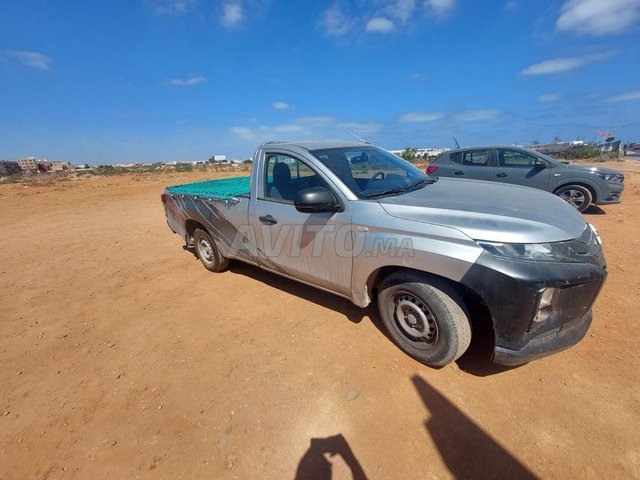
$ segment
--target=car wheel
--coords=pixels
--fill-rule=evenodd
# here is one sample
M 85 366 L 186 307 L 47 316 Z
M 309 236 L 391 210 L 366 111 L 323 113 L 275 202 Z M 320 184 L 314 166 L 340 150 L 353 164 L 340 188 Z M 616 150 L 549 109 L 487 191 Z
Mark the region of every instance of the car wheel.
M 459 295 L 451 286 L 442 280 L 408 272 L 398 272 L 389 276 L 383 281 L 378 297 L 378 307 L 383 322 L 392 340 L 405 352 L 426 365 L 433 367 L 443 367 L 460 357 L 467 349 L 471 340 L 471 326 Z
M 592 201 L 592 194 L 587 188 L 577 185 L 567 185 L 557 190 L 555 194 L 577 209 L 578 211 L 583 212 L 589 207 Z
M 228 266 L 229 260 L 220 253 L 215 243 L 209 233 L 202 229 L 196 228 L 193 236 L 196 252 L 198 257 L 204 266 L 209 270 L 215 272 L 219 272 L 223 270 Z

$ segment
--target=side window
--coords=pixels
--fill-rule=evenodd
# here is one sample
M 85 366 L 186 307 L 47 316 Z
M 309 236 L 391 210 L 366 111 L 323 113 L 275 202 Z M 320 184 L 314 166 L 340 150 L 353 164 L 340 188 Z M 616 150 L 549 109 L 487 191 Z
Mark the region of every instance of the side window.
M 462 158 L 462 152 L 455 152 L 450 154 L 450 160 L 456 163 L 461 164 L 463 163 Z
M 279 201 L 292 202 L 299 191 L 316 186 L 323 186 L 328 188 L 326 182 L 320 178 L 314 170 L 306 164 L 296 158 L 289 155 L 277 153 L 267 153 L 266 156 L 264 186 L 265 198 Z
M 466 151 L 462 152 L 462 164 L 470 166 L 489 166 L 490 150 L 474 150 L 472 151 Z
M 517 150 L 499 150 L 498 152 L 499 166 L 504 167 L 527 168 L 533 168 L 540 162 L 537 157 Z

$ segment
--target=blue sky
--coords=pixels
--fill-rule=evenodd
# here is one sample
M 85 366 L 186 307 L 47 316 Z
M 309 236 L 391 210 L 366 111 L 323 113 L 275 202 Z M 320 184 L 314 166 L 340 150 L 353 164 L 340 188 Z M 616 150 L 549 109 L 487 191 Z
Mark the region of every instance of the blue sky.
M 201 160 L 217 154 L 247 159 L 260 142 L 273 139 L 348 138 L 341 125 L 385 148 L 452 146 L 454 136 L 463 144 L 550 142 L 553 138 L 593 140 L 597 131 L 610 130 L 623 140 L 640 141 L 640 0 L 485 0 L 339 0 L 335 2 L 257 0 L 156 0 L 64 1 L 0 0 L 0 159 L 16 159 L 26 155 L 84 163 L 111 163 L 141 161 Z

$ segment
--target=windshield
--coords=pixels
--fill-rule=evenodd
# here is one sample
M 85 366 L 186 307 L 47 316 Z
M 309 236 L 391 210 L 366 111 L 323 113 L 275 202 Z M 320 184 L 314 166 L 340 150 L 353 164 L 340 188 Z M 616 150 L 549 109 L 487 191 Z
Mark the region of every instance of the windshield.
M 333 172 L 359 198 L 370 198 L 385 195 L 400 194 L 433 182 L 434 178 L 428 177 L 418 169 L 406 161 L 382 149 L 371 146 L 338 148 L 315 150 L 309 152 Z

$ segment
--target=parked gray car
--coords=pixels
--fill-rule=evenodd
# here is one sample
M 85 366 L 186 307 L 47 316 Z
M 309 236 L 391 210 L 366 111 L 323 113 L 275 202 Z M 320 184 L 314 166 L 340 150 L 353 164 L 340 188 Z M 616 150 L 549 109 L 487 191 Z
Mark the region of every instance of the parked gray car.
M 431 176 L 466 178 L 514 184 L 545 190 L 555 194 L 583 212 L 592 204 L 600 205 L 620 202 L 624 186 L 624 174 L 617 170 L 590 165 L 565 163 L 546 155 L 525 148 L 498 146 L 486 146 L 451 150 L 444 153 L 428 165 L 426 173 Z

